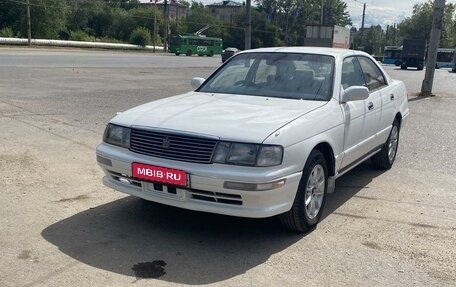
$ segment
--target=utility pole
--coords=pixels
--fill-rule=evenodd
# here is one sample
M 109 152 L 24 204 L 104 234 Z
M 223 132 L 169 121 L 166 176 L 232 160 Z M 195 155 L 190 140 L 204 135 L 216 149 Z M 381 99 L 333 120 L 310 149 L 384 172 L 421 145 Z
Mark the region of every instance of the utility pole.
M 157 27 L 156 15 L 157 5 L 157 0 L 154 0 L 154 17 L 153 38 L 153 53 L 157 52 L 156 51 L 156 35 L 157 30 L 156 25 Z
M 421 96 L 432 96 L 432 90 L 434 78 L 436 61 L 438 48 L 439 44 L 443 21 L 444 10 L 445 6 L 445 0 L 434 0 L 434 11 L 432 27 L 430 36 L 430 40 L 427 61 L 426 66 L 425 77 L 422 83 Z
M 251 21 L 251 0 L 246 0 L 246 10 L 247 20 L 245 32 L 245 50 L 247 50 L 251 49 Z
M 164 52 L 167 52 L 167 48 L 168 32 L 169 19 L 168 18 L 169 14 L 168 13 L 168 0 L 164 0 L 164 21 L 165 19 L 164 28 L 164 34 L 163 32 L 164 37 L 163 46 Z
M 366 3 L 364 3 L 363 6 L 362 24 L 361 27 L 361 42 L 364 47 L 364 31 L 365 15 L 366 7 Z
M 323 25 L 324 21 L 324 0 L 321 1 L 321 5 L 320 20 L 320 25 Z
M 393 45 L 396 45 L 396 34 L 397 32 L 396 23 L 394 23 L 393 29 L 394 27 L 393 32 Z
M 27 3 L 27 14 L 28 30 L 28 45 L 31 46 L 31 23 L 30 8 L 30 4 L 29 0 L 27 0 L 26 5 Z

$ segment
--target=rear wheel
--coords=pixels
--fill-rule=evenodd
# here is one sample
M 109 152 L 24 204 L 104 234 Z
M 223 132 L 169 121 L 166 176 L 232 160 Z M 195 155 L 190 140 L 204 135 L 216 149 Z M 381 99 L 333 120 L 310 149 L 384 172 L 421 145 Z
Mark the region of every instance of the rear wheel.
M 313 150 L 309 156 L 304 168 L 302 177 L 291 210 L 280 215 L 281 224 L 288 229 L 299 232 L 305 232 L 315 227 L 320 219 L 323 211 L 328 181 L 328 172 L 326 160 L 323 154 L 317 150 Z
M 374 166 L 380 169 L 390 169 L 393 164 L 395 160 L 397 152 L 399 140 L 399 136 L 400 128 L 399 123 L 396 118 L 393 123 L 391 131 L 389 136 L 386 142 L 383 146 L 380 152 L 371 157 L 372 163 L 373 161 Z
M 187 49 L 186 56 L 191 56 L 192 55 L 192 51 L 189 49 L 188 51 Z
M 214 55 L 214 51 L 211 50 L 208 55 L 210 57 L 212 57 Z
M 401 68 L 402 70 L 406 70 L 407 69 L 407 65 L 401 64 Z
M 417 70 L 423 70 L 424 67 L 423 64 L 419 64 L 417 68 Z
M 181 54 L 179 53 L 175 53 L 176 56 L 179 56 Z

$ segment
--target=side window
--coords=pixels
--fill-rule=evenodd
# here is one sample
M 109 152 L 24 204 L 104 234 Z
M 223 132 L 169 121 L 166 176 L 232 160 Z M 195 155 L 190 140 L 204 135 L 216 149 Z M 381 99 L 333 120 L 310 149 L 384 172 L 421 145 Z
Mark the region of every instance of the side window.
M 384 86 L 386 86 L 386 82 L 384 77 L 382 73 L 378 67 L 368 58 L 364 57 L 358 57 L 363 73 L 365 81 L 369 90 L 370 91 L 378 89 Z
M 344 58 L 342 69 L 342 78 L 341 83 L 344 89 L 347 89 L 348 87 L 355 86 L 365 86 L 366 84 L 364 80 L 361 68 L 357 58 L 355 57 L 349 57 L 345 59 Z

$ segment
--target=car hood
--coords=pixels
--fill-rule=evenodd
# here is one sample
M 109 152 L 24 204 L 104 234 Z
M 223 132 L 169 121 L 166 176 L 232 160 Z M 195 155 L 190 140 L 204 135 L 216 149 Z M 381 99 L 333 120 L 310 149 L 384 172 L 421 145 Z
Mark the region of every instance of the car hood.
M 216 136 L 223 140 L 261 143 L 272 133 L 281 127 L 301 116 L 326 104 L 327 102 L 272 98 L 253 96 L 191 92 L 182 95 L 159 100 L 142 105 L 122 113 L 114 118 L 110 123 L 133 127 L 146 127 L 171 130 L 210 136 Z

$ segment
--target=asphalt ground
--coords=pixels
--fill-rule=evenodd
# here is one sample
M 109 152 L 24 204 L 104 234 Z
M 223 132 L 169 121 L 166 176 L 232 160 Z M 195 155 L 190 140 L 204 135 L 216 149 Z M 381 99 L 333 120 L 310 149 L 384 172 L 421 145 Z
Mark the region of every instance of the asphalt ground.
M 191 285 L 233 286 L 453 286 L 456 281 L 456 143 L 456 74 L 444 69 L 436 71 L 434 90 L 436 97 L 422 99 L 413 95 L 420 90 L 424 72 L 410 69 L 405 72 L 393 66 L 385 67 L 393 77 L 405 81 L 410 94 L 409 103 L 411 114 L 407 125 L 402 129 L 398 156 L 392 169 L 385 172 L 376 171 L 366 162 L 336 181 L 336 192 L 327 196 L 326 211 L 317 229 L 302 236 L 282 230 L 276 218 L 260 219 L 243 219 L 183 210 L 151 203 L 110 190 L 101 184 L 102 173 L 95 161 L 95 147 L 100 142 L 105 125 L 116 113 L 143 103 L 190 90 L 190 78 L 197 76 L 206 77 L 221 64 L 220 57 L 194 57 L 101 51 L 0 48 L 0 202 L 0 286 L 168 286 Z

